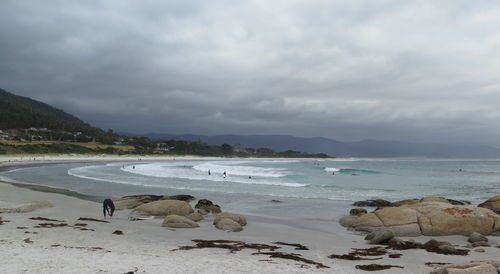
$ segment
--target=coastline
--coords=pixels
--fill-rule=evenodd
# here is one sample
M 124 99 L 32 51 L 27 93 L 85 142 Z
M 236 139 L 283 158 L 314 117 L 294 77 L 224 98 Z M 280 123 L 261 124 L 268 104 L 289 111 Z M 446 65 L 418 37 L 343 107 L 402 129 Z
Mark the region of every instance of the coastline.
M 94 230 L 77 230 L 74 225 L 79 217 L 102 219 L 101 204 L 90 199 L 82 199 L 77 192 L 67 193 L 60 189 L 33 185 L 7 183 L 0 183 L 0 208 L 17 206 L 35 201 L 50 201 L 54 206 L 50 208 L 40 208 L 33 212 L 23 213 L 0 213 L 4 220 L 10 221 L 0 226 L 0 258 L 12 258 L 18 254 L 22 254 L 20 260 L 7 260 L 2 263 L 5 273 L 126 273 L 130 271 L 137 273 L 340 273 L 366 273 L 354 267 L 371 263 L 405 266 L 404 273 L 428 273 L 433 269 L 423 264 L 428 262 L 468 263 L 473 260 L 495 259 L 499 249 L 494 247 L 485 248 L 485 253 L 472 252 L 467 256 L 453 256 L 436 254 L 418 250 L 400 251 L 404 255 L 400 259 L 386 258 L 376 261 L 349 261 L 326 258 L 331 254 L 342 254 L 350 252 L 352 248 L 373 248 L 363 240 L 364 236 L 348 231 L 335 220 L 319 222 L 303 227 L 291 226 L 284 222 L 260 216 L 247 216 L 248 224 L 242 232 L 230 233 L 218 230 L 212 225 L 213 215 L 200 222 L 200 228 L 192 229 L 169 229 L 160 226 L 162 219 L 156 219 L 132 222 L 127 219 L 128 210 L 117 212 L 110 223 L 88 222 L 85 228 Z M 193 239 L 214 240 L 232 240 L 263 244 L 271 244 L 276 241 L 299 243 L 309 247 L 310 251 L 300 251 L 284 246 L 278 251 L 301 254 L 305 258 L 322 263 L 331 268 L 317 268 L 313 265 L 260 255 L 252 255 L 256 250 L 247 250 L 231 253 L 227 250 L 214 248 L 172 251 L 180 246 L 193 246 Z M 0 166 L 11 168 L 33 164 L 50 164 L 76 162 L 111 161 L 124 161 L 124 157 L 96 157 L 81 159 L 55 158 L 31 161 L 0 163 Z M 72 227 L 34 228 L 41 222 L 28 219 L 37 216 L 64 221 Z M 422 236 L 415 238 L 406 238 L 422 242 L 432 238 L 438 238 L 460 246 L 466 245 L 466 236 L 428 237 Z M 209 160 L 214 158 L 192 157 L 175 157 L 175 160 Z M 395 268 L 376 273 L 400 273 L 401 269 Z M 116 230 L 122 230 L 125 235 L 115 235 L 111 233 Z M 160 159 L 143 157 L 144 161 Z M 347 213 L 349 209 L 345 208 L 341 210 Z M 231 212 L 231 207 L 223 209 Z M 138 161 L 135 157 L 129 161 Z M 498 237 L 490 237 L 498 241 Z

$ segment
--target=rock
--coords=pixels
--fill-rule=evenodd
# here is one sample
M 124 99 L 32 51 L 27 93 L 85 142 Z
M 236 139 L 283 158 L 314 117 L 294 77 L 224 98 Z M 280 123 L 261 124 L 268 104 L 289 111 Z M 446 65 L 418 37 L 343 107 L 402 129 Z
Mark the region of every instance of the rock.
M 420 203 L 410 206 L 410 208 L 415 209 L 420 215 L 418 221 L 423 235 L 435 236 L 442 235 L 469 235 L 473 232 L 477 232 L 488 235 L 488 234 L 492 233 L 492 229 L 495 222 L 495 216 L 496 214 L 487 209 L 470 206 L 454 206 L 447 203 L 433 202 L 426 202 L 424 203 Z
M 244 226 L 247 224 L 246 219 L 243 215 L 229 212 L 223 212 L 219 214 L 218 214 L 214 220 L 213 225 L 217 224 L 220 220 L 225 219 L 230 219 L 236 222 L 242 226 Z
M 208 210 L 204 209 L 199 209 L 196 211 L 202 215 L 206 215 L 210 213 Z
M 358 216 L 346 216 L 339 219 L 340 225 L 360 231 L 366 231 L 370 232 L 382 229 L 389 229 L 393 231 L 396 236 L 414 236 L 425 235 L 430 236 L 453 235 L 464 235 L 468 236 L 472 233 L 475 232 L 485 235 L 500 235 L 500 216 L 488 209 L 469 205 L 453 205 L 448 202 L 444 202 L 446 199 L 439 197 L 429 197 L 421 199 L 426 202 L 413 203 L 413 200 L 402 206 L 396 207 L 386 207 Z
M 376 214 L 372 213 L 368 213 L 360 216 L 359 217 L 358 222 L 356 225 L 356 226 L 361 227 L 380 227 L 384 226 L 382 222 Z
M 487 208 L 498 214 L 500 214 L 500 195 L 497 195 L 480 204 L 477 206 L 480 207 Z
M 368 238 L 370 238 L 369 241 L 370 244 L 382 244 L 386 243 L 395 237 L 395 235 L 393 231 L 389 230 L 380 230 L 382 231 L 371 232 L 374 234 Z
M 409 200 L 404 200 L 393 202 L 394 205 L 399 207 L 400 206 L 412 205 L 420 202 L 420 199 L 407 199 Z
M 471 202 L 463 200 L 459 200 L 447 199 L 448 202 L 453 205 L 470 205 L 471 203 Z
M 441 250 L 449 253 L 454 253 L 456 252 L 456 248 L 450 244 L 448 243 L 443 243 L 445 244 L 441 244 L 437 247 Z
M 366 214 L 367 212 L 367 210 L 363 208 L 354 208 L 350 210 L 350 215 L 359 216 L 363 214 Z
M 113 199 L 114 204 L 116 209 L 119 210 L 128 209 L 132 209 L 143 204 L 159 200 L 164 196 L 160 195 L 152 195 L 147 194 L 143 195 L 135 195 L 125 196 L 121 198 L 119 198 Z
M 387 207 L 382 209 L 381 209 L 374 212 L 379 218 L 385 226 L 391 226 L 409 224 L 414 224 L 418 222 L 417 213 L 414 209 L 412 209 L 405 207 Z
M 468 239 L 468 242 L 473 243 L 484 242 L 488 242 L 488 238 L 481 234 L 476 232 L 471 233 Z
M 208 207 L 208 210 L 213 214 L 218 214 L 222 212 L 222 211 L 219 205 L 212 205 Z
M 212 201 L 205 199 L 200 199 L 195 206 L 195 208 L 196 208 L 199 209 L 197 208 L 205 209 L 213 205 Z
M 197 212 L 193 213 L 192 213 L 186 216 L 187 218 L 191 219 L 191 220 L 196 222 L 200 221 L 204 219 L 203 215 Z
M 227 231 L 238 232 L 243 230 L 243 227 L 237 222 L 229 218 L 224 218 L 215 223 L 216 228 Z
M 380 199 L 376 199 L 378 200 L 372 200 L 358 201 L 352 204 L 355 206 L 362 207 L 390 207 L 394 206 L 394 204 L 388 201 Z
M 187 202 L 176 200 L 160 200 L 141 205 L 135 208 L 132 214 L 144 215 L 149 216 L 167 216 L 173 214 L 183 216 L 187 215 L 194 212 L 191 206 Z
M 195 200 L 196 198 L 190 195 L 189 195 L 179 194 L 181 195 L 176 195 L 168 196 L 166 195 L 162 197 L 162 200 L 173 200 L 188 201 Z
M 359 218 L 358 216 L 348 215 L 350 216 L 345 216 L 339 219 L 339 222 L 342 226 L 347 227 L 356 227 L 359 222 Z
M 450 202 L 446 199 L 442 197 L 425 197 L 421 199 L 420 202 L 437 202 L 448 203 Z
M 476 252 L 483 253 L 485 252 L 485 249 L 483 248 L 478 248 L 473 250 Z
M 410 224 L 391 226 L 386 227 L 390 229 L 395 233 L 396 237 L 397 236 L 414 237 L 422 235 L 420 227 L 418 223 L 414 223 L 416 224 Z
M 497 269 L 492 265 L 487 263 L 479 262 L 481 263 L 458 264 L 446 265 L 430 272 L 432 274 L 497 274 Z
M 219 205 L 215 205 L 212 201 L 205 199 L 200 199 L 195 206 L 195 208 L 200 209 L 206 210 L 208 212 L 212 212 L 212 214 L 216 214 L 221 213 L 221 209 Z
M 44 208 L 53 207 L 53 204 L 47 201 L 34 201 L 29 204 L 28 204 L 13 208 L 0 208 L 0 213 L 24 213 L 31 212 L 35 210 L 40 208 Z
M 162 227 L 181 228 L 195 228 L 200 226 L 197 223 L 186 217 L 172 214 L 165 217 L 165 219 L 161 225 Z
M 377 232 L 371 232 L 367 234 L 364 239 L 369 241 L 373 239 L 375 237 L 376 233 Z

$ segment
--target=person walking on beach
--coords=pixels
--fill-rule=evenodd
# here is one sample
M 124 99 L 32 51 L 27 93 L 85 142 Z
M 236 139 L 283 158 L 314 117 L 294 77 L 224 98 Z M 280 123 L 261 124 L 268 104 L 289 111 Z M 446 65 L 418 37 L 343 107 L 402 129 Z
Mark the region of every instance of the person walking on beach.
M 110 217 L 110 218 L 112 217 L 115 210 L 115 206 L 112 200 L 108 198 L 103 201 L 103 214 L 105 219 L 106 217 L 106 211 Z

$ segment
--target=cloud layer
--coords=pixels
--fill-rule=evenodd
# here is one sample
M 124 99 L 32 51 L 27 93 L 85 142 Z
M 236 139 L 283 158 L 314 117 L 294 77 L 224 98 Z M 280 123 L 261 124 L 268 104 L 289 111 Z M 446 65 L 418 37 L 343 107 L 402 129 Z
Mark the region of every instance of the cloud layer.
M 156 132 L 212 134 L 289 134 L 301 136 L 322 136 L 342 140 L 378 139 L 407 140 L 421 142 L 479 143 L 499 145 L 500 97 L 500 4 L 494 1 L 322 1 L 318 0 L 190 1 L 63 1 L 7 0 L 0 3 L 0 81 L 2 88 L 55 105 L 97 126 L 135 133 Z

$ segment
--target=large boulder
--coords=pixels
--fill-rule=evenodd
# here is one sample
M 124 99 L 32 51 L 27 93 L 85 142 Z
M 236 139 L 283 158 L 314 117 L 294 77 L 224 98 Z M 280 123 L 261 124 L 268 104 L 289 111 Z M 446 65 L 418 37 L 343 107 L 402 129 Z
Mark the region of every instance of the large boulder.
M 492 233 L 497 215 L 490 210 L 473 206 L 455 206 L 446 203 L 432 202 L 420 203 L 410 207 L 418 212 L 419 212 L 419 224 L 423 235 L 435 236 L 444 235 L 454 235 L 458 234 L 467 236 L 474 232 L 480 233 L 484 235 L 488 235 Z
M 219 214 L 218 213 L 213 223 L 214 225 L 216 224 L 223 219 L 230 219 L 238 223 L 242 226 L 244 226 L 247 224 L 246 219 L 243 215 L 229 212 L 223 212 Z
M 137 207 L 143 204 L 159 200 L 164 196 L 160 195 L 153 195 L 145 194 L 143 195 L 135 195 L 125 196 L 121 198 L 119 198 L 113 199 L 114 204 L 116 209 L 119 210 L 128 209 L 132 209 Z
M 495 235 L 500 234 L 500 216 L 488 209 L 472 206 L 465 206 L 453 205 L 449 203 L 432 201 L 433 199 L 426 199 L 431 201 L 429 202 L 409 203 L 403 206 L 397 207 L 387 207 L 378 209 L 371 213 L 364 214 L 360 216 L 347 216 L 340 219 L 339 221 L 341 225 L 360 231 L 366 231 L 370 232 L 379 230 L 388 229 L 392 230 L 397 236 L 413 236 L 426 235 L 430 236 L 445 235 L 469 235 L 474 232 L 480 233 L 484 235 Z
M 232 219 L 226 218 L 220 220 L 216 223 L 214 223 L 216 228 L 227 231 L 238 232 L 243 230 L 243 227 L 237 222 Z
M 184 201 L 174 200 L 159 200 L 153 202 L 147 203 L 139 206 L 135 208 L 132 214 L 151 216 L 166 216 L 174 214 L 176 215 L 185 216 L 189 214 L 194 212 L 190 204 Z
M 500 214 L 500 195 L 497 195 L 493 197 L 482 203 L 477 206 L 487 208 L 493 211 L 498 214 Z
M 462 264 L 456 264 L 446 265 L 430 272 L 432 274 L 497 274 L 497 268 L 489 263 L 481 262 L 476 263 Z
M 186 217 L 177 215 L 169 215 L 167 216 L 166 216 L 162 224 L 161 225 L 162 227 L 181 228 L 195 228 L 200 226 L 197 223 Z

